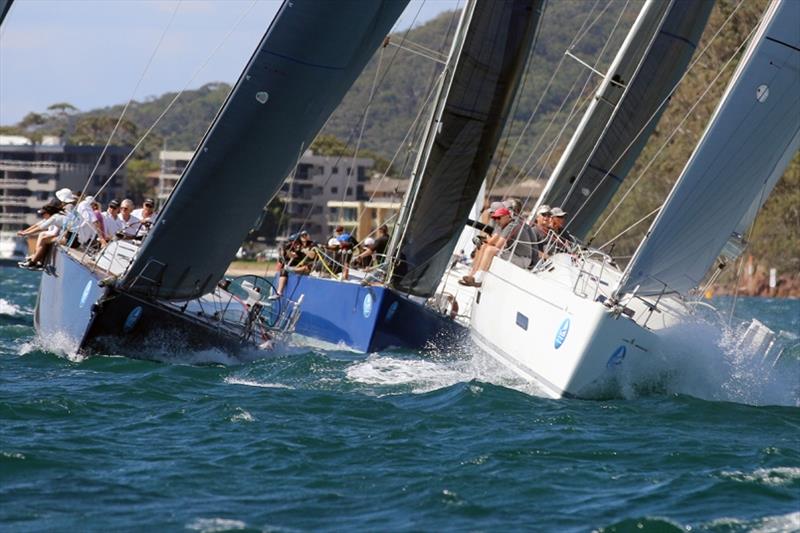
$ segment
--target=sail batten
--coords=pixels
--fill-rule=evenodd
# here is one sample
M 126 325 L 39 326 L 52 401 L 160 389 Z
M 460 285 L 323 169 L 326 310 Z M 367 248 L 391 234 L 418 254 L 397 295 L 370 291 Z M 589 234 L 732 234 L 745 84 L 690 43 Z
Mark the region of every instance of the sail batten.
M 602 213 L 639 156 L 665 108 L 665 103 L 686 70 L 713 7 L 713 0 L 676 0 L 668 1 L 650 0 L 643 7 L 578 128 L 555 168 L 537 203 L 560 207 L 569 213 L 568 230 L 577 237 L 584 238 Z
M 686 293 L 700 284 L 733 232 L 741 230 L 743 224 L 749 224 L 800 146 L 800 2 L 775 0 L 768 9 L 697 147 L 627 268 L 618 293 L 656 294 L 664 290 Z
M 416 178 L 412 208 L 405 220 L 403 240 L 399 243 L 398 262 L 392 281 L 393 288 L 419 296 L 429 296 L 434 293 L 449 263 L 458 239 L 484 179 L 520 82 L 542 15 L 544 0 L 479 0 L 475 3 L 449 90 L 446 95 L 440 121 L 430 129 L 428 135 L 433 135 L 432 144 Z
M 371 57 L 404 9 L 408 0 L 339 1 L 319 0 L 294 0 L 284 2 L 226 101 L 206 134 L 121 284 L 127 290 L 174 300 L 191 299 L 209 291 L 224 274 L 237 249 L 265 205 L 276 193 L 294 166 L 297 157 L 311 142 Z

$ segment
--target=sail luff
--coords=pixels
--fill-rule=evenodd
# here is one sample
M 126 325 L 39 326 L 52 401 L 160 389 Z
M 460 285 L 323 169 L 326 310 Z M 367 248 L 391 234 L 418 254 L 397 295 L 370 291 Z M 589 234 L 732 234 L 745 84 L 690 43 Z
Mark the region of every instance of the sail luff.
M 273 197 L 294 165 L 299 148 L 308 146 L 371 57 L 406 6 L 407 0 L 358 1 L 295 0 L 284 2 L 189 165 L 120 285 L 130 292 L 172 300 L 190 299 L 210 291 L 223 275 L 240 244 L 268 201 Z
M 392 288 L 426 298 L 434 293 L 449 262 L 470 210 L 481 187 L 518 89 L 541 19 L 544 0 L 477 0 L 470 24 L 439 123 L 435 127 L 430 151 L 420 180 L 417 196 L 406 223 L 406 234 L 398 251 L 398 260 L 391 282 Z
M 575 237 L 584 238 L 604 210 L 635 162 L 655 128 L 674 90 L 687 68 L 713 8 L 712 0 L 673 0 L 669 2 L 655 2 L 647 12 L 643 10 L 626 38 L 592 104 L 584 115 L 582 123 L 559 161 L 539 201 L 552 206 L 560 206 L 569 213 L 568 229 Z
M 6 16 L 10 10 L 12 4 L 14 0 L 0 0 L 0 26 L 1 26 Z
M 685 293 L 699 285 L 732 233 L 748 214 L 754 203 L 764 201 L 777 180 L 775 176 L 783 173 L 800 144 L 800 2 L 773 0 L 745 52 L 699 143 L 625 271 L 617 293 L 657 294 L 665 290 Z
M 409 181 L 409 186 L 403 200 L 397 222 L 395 226 L 399 231 L 394 232 L 386 254 L 394 263 L 396 254 L 406 235 L 407 221 L 416 201 L 422 176 L 424 172 L 442 115 L 446 98 L 450 88 L 467 31 L 475 8 L 476 0 L 469 0 L 462 11 L 444 70 L 441 77 L 428 122 L 428 126 L 420 143 L 420 149 L 417 154 Z

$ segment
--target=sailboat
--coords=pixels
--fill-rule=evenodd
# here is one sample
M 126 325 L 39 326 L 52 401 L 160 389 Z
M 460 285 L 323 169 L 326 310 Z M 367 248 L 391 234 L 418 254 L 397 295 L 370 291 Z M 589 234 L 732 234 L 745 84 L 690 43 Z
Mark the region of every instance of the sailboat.
M 472 337 L 484 350 L 524 378 L 540 385 L 545 396 L 591 398 L 606 393 L 624 369 L 641 363 L 644 367 L 660 353 L 670 353 L 669 329 L 693 318 L 691 291 L 699 286 L 720 254 L 734 256 L 741 251 L 741 228 L 749 226 L 800 145 L 800 1 L 774 0 L 767 9 L 699 143 L 625 270 L 620 270 L 609 256 L 598 250 L 574 247 L 566 251 L 552 250 L 553 254 L 530 271 L 504 261 L 494 261 L 474 301 L 471 320 Z M 567 182 L 549 184 L 548 191 L 565 191 L 574 190 L 568 173 L 553 177 Z M 587 195 L 578 194 L 578 207 L 591 196 L 591 188 Z M 589 215 L 579 227 L 588 228 L 593 224 Z M 602 175 L 613 173 L 612 166 L 601 166 Z M 583 168 L 594 167 L 592 152 Z M 637 140 L 624 140 L 623 147 L 636 145 Z M 625 160 L 623 155 L 611 156 L 610 162 Z
M 469 0 L 463 10 L 410 180 L 410 184 L 381 270 L 367 274 L 350 271 L 350 279 L 290 275 L 284 296 L 295 299 L 303 296 L 303 304 L 296 326 L 296 333 L 362 352 L 370 352 L 394 346 L 416 349 L 443 343 L 464 329 L 436 304 L 433 297 L 444 272 L 449 265 L 459 236 L 481 187 L 519 85 L 541 18 L 544 2 L 540 0 Z
M 271 290 L 269 280 L 254 276 L 228 281 L 223 277 L 243 238 L 295 165 L 296 159 L 309 145 L 405 8 L 407 0 L 330 2 L 326 0 L 284 1 L 141 246 L 129 241 L 115 241 L 96 255 L 55 246 L 43 273 L 35 311 L 35 326 L 41 338 L 60 336 L 68 349 L 87 352 L 107 350 L 134 356 L 141 353 L 141 343 L 155 335 L 168 341 L 182 338 L 190 348 L 212 346 L 234 351 L 244 346 L 263 346 L 274 332 L 291 328 L 297 301 L 279 303 L 267 300 Z

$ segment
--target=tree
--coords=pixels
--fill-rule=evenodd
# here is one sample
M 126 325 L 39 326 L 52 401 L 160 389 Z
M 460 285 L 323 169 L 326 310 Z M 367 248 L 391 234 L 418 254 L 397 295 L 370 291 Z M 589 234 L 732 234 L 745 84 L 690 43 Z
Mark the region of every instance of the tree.
M 151 181 L 148 178 L 148 174 L 159 170 L 159 166 L 158 162 L 141 159 L 135 159 L 129 161 L 126 166 L 126 187 L 128 194 L 135 202 L 140 203 L 146 196 L 154 196 L 154 188 Z

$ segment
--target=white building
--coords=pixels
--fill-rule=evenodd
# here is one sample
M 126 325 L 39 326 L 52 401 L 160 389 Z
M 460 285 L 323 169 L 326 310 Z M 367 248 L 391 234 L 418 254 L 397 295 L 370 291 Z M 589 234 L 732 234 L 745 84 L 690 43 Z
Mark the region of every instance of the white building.
M 329 236 L 340 217 L 339 206 L 329 206 L 330 202 L 350 202 L 366 200 L 364 186 L 374 162 L 371 158 L 358 158 L 354 161 L 352 157 L 322 156 L 307 150 L 301 158 L 293 175 L 288 177 L 277 195 L 284 203 L 283 217 L 278 235 L 284 237 L 304 229 L 310 233 L 312 238 L 319 241 Z M 193 152 L 179 151 L 164 151 L 160 152 L 161 172 L 158 191 L 159 203 L 162 204 L 193 156 Z
M 45 137 L 42 143 L 35 144 L 25 137 L 15 136 L 0 136 L 0 229 L 14 233 L 38 220 L 37 210 L 53 198 L 58 189 L 68 187 L 77 193 L 82 190 L 103 149 L 103 146 L 65 145 L 57 137 Z M 127 155 L 127 148 L 110 145 L 87 189 L 90 193 L 101 186 Z M 112 199 L 121 197 L 124 190 L 124 169 L 122 169 L 106 187 L 98 199 L 103 205 Z

